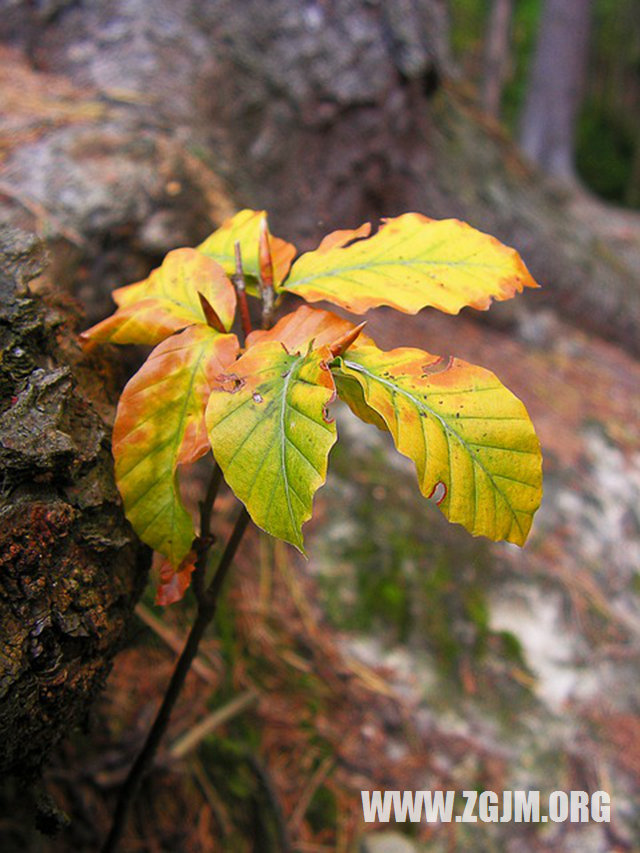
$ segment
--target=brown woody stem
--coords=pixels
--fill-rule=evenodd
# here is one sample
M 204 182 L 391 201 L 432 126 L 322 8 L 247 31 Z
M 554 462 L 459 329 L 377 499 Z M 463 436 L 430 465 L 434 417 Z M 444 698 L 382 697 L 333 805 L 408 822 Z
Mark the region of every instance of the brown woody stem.
M 208 587 L 197 596 L 198 606 L 197 615 L 191 629 L 182 653 L 177 663 L 163 700 L 143 747 L 131 768 L 120 792 L 110 832 L 101 853 L 112 853 L 117 849 L 126 825 L 129 813 L 145 773 L 151 766 L 161 740 L 166 731 L 172 711 L 180 694 L 204 633 L 215 615 L 220 594 L 239 545 L 247 526 L 249 519 L 246 509 L 242 507 L 212 580 Z M 201 509 L 202 532 L 209 531 L 210 516 L 217 489 L 211 486 Z M 201 561 L 203 576 L 208 548 L 204 548 L 197 560 Z M 219 470 L 217 465 L 211 480 L 213 484 Z
M 223 478 L 220 466 L 214 462 L 214 466 L 204 500 L 200 504 L 200 536 L 198 542 L 198 553 L 195 570 L 192 579 L 195 594 L 199 604 L 203 601 L 205 590 L 204 586 L 208 554 L 211 546 L 215 540 L 211 533 L 211 518 L 214 504 Z

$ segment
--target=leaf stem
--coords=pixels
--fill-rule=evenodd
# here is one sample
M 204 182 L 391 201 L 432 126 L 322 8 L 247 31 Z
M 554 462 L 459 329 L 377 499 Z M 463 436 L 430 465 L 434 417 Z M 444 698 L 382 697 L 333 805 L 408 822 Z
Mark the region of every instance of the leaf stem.
M 242 263 L 241 250 L 239 241 L 235 241 L 234 247 L 236 271 L 232 279 L 234 285 L 237 293 L 242 325 L 245 338 L 253 331 L 246 294 L 246 285 Z
M 163 700 L 143 747 L 131 768 L 120 792 L 110 832 L 102 849 L 102 853 L 112 853 L 117 849 L 127 822 L 128 815 L 136 796 L 143 777 L 152 763 L 161 740 L 167 728 L 172 711 L 184 685 L 188 673 L 206 629 L 215 616 L 220 593 L 249 520 L 248 514 L 243 505 L 219 562 L 215 575 L 203 595 L 198 597 L 198 611 L 182 653 L 177 663 Z M 202 510 L 208 509 L 206 498 Z M 206 562 L 206 556 L 202 559 Z

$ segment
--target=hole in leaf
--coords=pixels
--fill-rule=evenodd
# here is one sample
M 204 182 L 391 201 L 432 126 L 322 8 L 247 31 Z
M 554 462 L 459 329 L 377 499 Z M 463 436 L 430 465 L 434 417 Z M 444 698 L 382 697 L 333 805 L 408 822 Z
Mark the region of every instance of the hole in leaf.
M 241 389 L 246 383 L 245 379 L 237 376 L 236 374 L 226 374 L 218 377 L 218 381 L 220 385 L 221 390 L 231 393 L 235 393 Z

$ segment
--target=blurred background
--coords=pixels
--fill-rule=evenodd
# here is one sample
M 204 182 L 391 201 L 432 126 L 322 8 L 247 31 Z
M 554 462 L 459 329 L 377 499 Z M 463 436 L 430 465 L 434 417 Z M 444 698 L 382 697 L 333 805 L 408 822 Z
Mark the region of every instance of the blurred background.
M 41 235 L 49 251 L 47 283 L 77 299 L 88 325 L 112 312 L 111 289 L 141 278 L 173 247 L 196 244 L 239 207 L 267 208 L 272 231 L 307 251 L 330 230 L 415 209 L 435 218 L 458 217 L 516 247 L 542 288 L 481 313 L 466 308 L 458 318 L 427 310 L 414 318 L 383 309 L 369 313 L 369 330 L 382 348 L 411 344 L 441 355 L 452 353 L 493 370 L 526 403 L 541 439 L 545 460 L 545 497 L 525 549 L 475 539 L 443 519 L 419 494 L 411 465 L 396 455 L 385 436 L 337 410 L 340 443 L 331 454 L 330 474 L 306 531 L 309 562 L 254 532 L 245 545 L 224 606 L 178 711 L 156 775 L 145 786 L 125 850 L 330 851 L 610 851 L 640 849 L 640 699 L 637 688 L 640 640 L 640 4 L 637 0 L 261 0 L 103 0 L 3 0 L 0 4 L 0 219 Z M 107 827 L 114 793 L 152 716 L 189 623 L 191 601 L 163 611 L 154 607 L 150 589 L 85 732 L 72 735 L 52 757 L 45 784 L 74 821 L 55 841 L 35 836 L 17 809 L 0 820 L 5 850 L 94 850 Z M 607 790 L 614 804 L 611 824 L 480 824 L 364 826 L 360 789 Z M 213 733 L 184 740 L 195 724 L 224 706 L 229 712 Z M 197 495 L 197 471 L 184 490 Z

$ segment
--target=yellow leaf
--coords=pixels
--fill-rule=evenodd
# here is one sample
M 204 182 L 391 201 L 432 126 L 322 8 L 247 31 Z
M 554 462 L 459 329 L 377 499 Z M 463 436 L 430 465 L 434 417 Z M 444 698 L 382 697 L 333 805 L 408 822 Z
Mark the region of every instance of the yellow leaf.
M 266 220 L 266 212 L 244 209 L 230 219 L 198 246 L 199 251 L 217 261 L 229 276 L 235 272 L 235 241 L 240 242 L 243 270 L 246 276 L 257 280 L 260 272 L 259 244 L 260 228 Z M 276 286 L 287 274 L 297 250 L 293 245 L 267 232 L 274 270 L 274 282 Z
M 233 363 L 239 349 L 235 335 L 222 335 L 206 326 L 197 324 L 157 345 L 141 368 L 125 387 L 118 406 L 113 436 L 116 481 L 124 502 L 125 514 L 142 540 L 168 558 L 172 566 L 177 568 L 190 549 L 195 533 L 192 519 L 182 503 L 177 482 L 177 466 L 194 461 L 208 451 L 209 445 L 204 418 L 206 401 L 219 376 Z
M 149 277 L 138 282 L 118 288 L 112 291 L 111 296 L 118 307 L 124 307 L 144 299 L 144 292 L 149 286 L 149 278 L 155 274 L 156 270 L 153 270 Z
M 328 453 L 336 438 L 335 424 L 327 417 L 326 407 L 336 394 L 332 376 L 324 361 L 328 351 L 289 355 L 277 341 L 266 341 L 254 345 L 240 358 L 212 392 L 206 411 L 206 421 L 214 457 L 222 469 L 225 479 L 236 495 L 245 505 L 253 521 L 265 531 L 303 550 L 302 525 L 311 515 L 313 495 L 326 478 Z
M 492 372 L 454 358 L 443 359 L 414 348 L 400 348 L 385 353 L 373 346 L 359 346 L 344 355 L 333 369 L 339 394 L 362 419 L 389 430 L 399 451 L 415 462 L 421 492 L 428 497 L 434 497 L 445 516 L 451 521 L 461 524 L 473 534 L 524 544 L 542 495 L 542 475 L 539 443 L 523 403 L 502 385 Z
M 343 231 L 328 235 L 316 250 L 302 255 L 294 264 L 283 289 L 312 302 L 324 300 L 337 304 L 355 313 L 362 313 L 373 307 L 387 305 L 406 313 L 414 314 L 428 305 L 450 314 L 456 314 L 465 306 L 487 310 L 492 300 L 506 300 L 525 287 L 538 287 L 515 250 L 455 219 L 436 221 L 416 213 L 408 213 L 395 218 L 386 219 L 377 234 L 367 238 L 368 226 L 352 231 Z
M 99 342 L 147 344 L 153 345 L 179 330 L 194 324 L 206 324 L 199 293 L 203 295 L 222 321 L 226 329 L 230 328 L 235 314 L 236 298 L 235 289 L 218 263 L 193 249 L 183 248 L 169 252 L 160 267 L 154 270 L 148 279 L 114 291 L 113 295 L 120 307 L 114 314 L 83 333 L 83 337 Z

